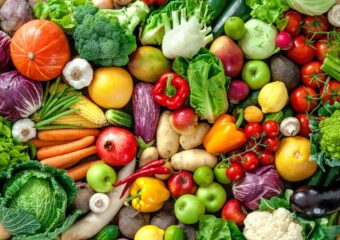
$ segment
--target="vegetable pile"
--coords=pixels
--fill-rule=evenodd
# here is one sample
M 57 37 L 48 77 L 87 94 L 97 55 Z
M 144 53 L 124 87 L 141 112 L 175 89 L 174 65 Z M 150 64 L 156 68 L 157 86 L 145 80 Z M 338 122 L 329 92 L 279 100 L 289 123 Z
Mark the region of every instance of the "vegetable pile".
M 340 35 L 339 2 L 334 0 L 48 0 L 0 0 L 0 239 L 27 240 L 128 240 L 209 240 L 340 240 Z

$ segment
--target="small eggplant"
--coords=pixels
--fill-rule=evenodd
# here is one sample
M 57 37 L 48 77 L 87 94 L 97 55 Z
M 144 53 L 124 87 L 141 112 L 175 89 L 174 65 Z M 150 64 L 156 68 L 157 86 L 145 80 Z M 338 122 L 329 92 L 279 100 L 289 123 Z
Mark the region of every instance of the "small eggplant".
M 334 188 L 320 188 L 309 186 L 304 186 L 297 189 L 294 193 L 291 198 L 291 203 L 293 211 L 298 213 L 304 217 L 309 219 L 314 218 L 318 218 L 327 216 L 331 214 L 340 210 L 340 187 Z

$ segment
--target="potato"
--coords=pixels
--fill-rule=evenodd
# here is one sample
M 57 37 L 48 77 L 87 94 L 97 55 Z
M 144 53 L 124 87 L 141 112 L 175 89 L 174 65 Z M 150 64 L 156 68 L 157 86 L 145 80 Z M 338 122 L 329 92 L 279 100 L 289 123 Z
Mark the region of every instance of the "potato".
M 211 154 L 204 150 L 200 149 L 190 149 L 192 150 L 187 150 L 180 152 L 176 154 L 171 157 L 171 164 L 175 169 L 180 170 L 194 171 L 197 167 L 204 166 L 208 166 L 212 169 L 217 163 L 217 157 Z
M 156 143 L 159 154 L 161 158 L 167 159 L 169 158 L 178 151 L 179 147 L 179 139 L 180 135 L 175 132 L 172 128 L 169 122 L 169 118 L 172 112 L 168 111 L 164 111 L 161 115 L 159 119 L 159 120 L 156 133 Z
M 165 180 L 169 178 L 170 177 L 172 173 L 168 173 L 170 174 L 155 174 L 154 176 L 159 179 L 161 180 Z M 171 161 L 166 161 L 162 166 L 162 167 L 166 167 L 170 169 L 172 172 L 173 170 L 173 168 L 170 162 Z
M 193 134 L 185 136 L 186 135 L 181 135 L 179 141 L 182 148 L 186 150 L 189 149 L 191 149 L 197 147 L 203 143 L 203 139 L 210 129 L 210 125 L 206 123 L 199 123 L 197 129 Z
M 0 0 L 0 7 L 4 4 L 6 0 Z
M 141 167 L 154 160 L 158 160 L 159 156 L 158 151 L 156 147 L 146 147 L 141 154 L 139 161 L 139 167 Z

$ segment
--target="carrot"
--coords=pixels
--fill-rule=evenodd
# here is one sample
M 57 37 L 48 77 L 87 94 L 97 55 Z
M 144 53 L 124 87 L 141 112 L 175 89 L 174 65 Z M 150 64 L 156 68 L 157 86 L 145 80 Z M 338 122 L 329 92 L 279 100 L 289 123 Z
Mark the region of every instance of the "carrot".
M 71 141 L 56 140 L 48 141 L 42 140 L 35 138 L 30 141 L 35 145 L 36 148 L 40 148 L 45 147 L 54 146 L 67 143 Z
M 44 164 L 55 167 L 65 169 L 70 167 L 74 165 L 86 157 L 96 153 L 96 147 L 97 146 L 93 145 L 91 146 L 83 149 L 57 156 L 41 160 L 41 163 Z
M 89 162 L 67 169 L 67 171 L 68 175 L 75 181 L 82 179 L 86 177 L 86 174 L 89 168 L 94 164 L 98 163 L 102 163 L 105 161 L 100 160 L 96 160 L 94 161 Z
M 37 156 L 38 160 L 40 160 L 60 155 L 76 151 L 84 148 L 89 146 L 95 142 L 95 137 L 93 136 L 88 136 L 81 139 L 70 142 L 65 144 L 54 146 L 40 148 L 37 152 Z
M 38 138 L 41 140 L 75 140 L 83 138 L 87 136 L 98 136 L 100 132 L 100 130 L 96 129 L 52 129 L 54 130 L 49 130 L 39 131 L 38 134 Z

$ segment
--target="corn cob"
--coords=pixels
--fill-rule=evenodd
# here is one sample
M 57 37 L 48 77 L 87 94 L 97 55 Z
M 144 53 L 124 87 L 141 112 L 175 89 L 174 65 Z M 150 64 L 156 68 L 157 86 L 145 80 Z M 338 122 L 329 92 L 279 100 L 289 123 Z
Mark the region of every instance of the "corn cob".
M 51 123 L 51 125 L 70 125 L 77 126 L 83 128 L 99 128 L 104 127 L 109 125 L 111 124 L 107 121 L 104 122 L 106 123 L 100 124 L 92 122 L 80 115 L 76 113 L 72 113 L 72 114 L 67 115 L 59 118 Z

